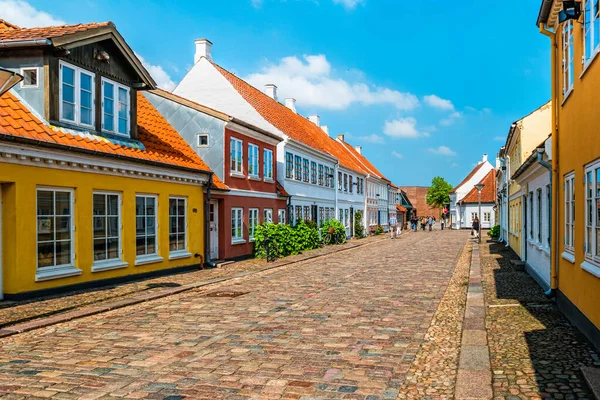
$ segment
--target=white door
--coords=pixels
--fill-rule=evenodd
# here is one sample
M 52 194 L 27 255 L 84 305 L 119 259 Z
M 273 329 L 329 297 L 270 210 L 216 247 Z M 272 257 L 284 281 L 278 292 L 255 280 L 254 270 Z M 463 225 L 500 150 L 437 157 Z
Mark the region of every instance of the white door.
M 211 201 L 209 205 L 209 213 L 210 245 L 210 255 L 212 261 L 218 259 L 219 252 L 218 235 L 218 205 L 217 201 Z

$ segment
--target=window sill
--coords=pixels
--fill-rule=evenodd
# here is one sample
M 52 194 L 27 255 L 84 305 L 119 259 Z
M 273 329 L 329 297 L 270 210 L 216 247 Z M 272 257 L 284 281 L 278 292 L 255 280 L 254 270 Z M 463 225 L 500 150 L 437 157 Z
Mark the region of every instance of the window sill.
M 72 266 L 65 266 L 67 267 L 53 268 L 49 268 L 49 270 L 43 270 L 38 269 L 36 273 L 35 281 L 38 282 L 55 279 L 80 275 L 82 274 L 82 270 L 79 269 Z
M 262 181 L 260 177 L 258 176 L 257 176 L 252 175 L 247 178 L 250 180 L 257 181 L 261 182 L 259 181 Z
M 230 177 L 244 179 L 247 177 L 245 175 L 241 173 L 231 172 L 230 175 Z
M 271 178 L 264 178 L 263 180 L 265 181 L 263 182 L 274 183 L 274 180 Z
M 100 272 L 128 267 L 128 263 L 121 260 L 112 260 L 110 261 L 105 261 L 97 263 L 92 265 L 91 272 Z
M 591 56 L 589 60 L 585 63 L 584 64 L 582 72 L 579 77 L 579 79 L 582 79 L 583 75 L 584 76 L 591 65 L 597 57 L 600 52 L 600 47 L 597 47 L 594 51 L 593 55 Z
M 569 98 L 571 94 L 573 91 L 574 87 L 572 85 L 567 92 L 563 95 L 563 101 L 561 102 L 561 106 L 563 106 Z
M 561 255 L 563 259 L 573 264 L 575 263 L 575 258 L 574 254 L 568 251 L 564 251 Z
M 137 266 L 149 264 L 154 263 L 158 263 L 164 261 L 164 257 L 162 257 L 157 255 L 153 255 L 151 256 L 144 256 L 137 258 L 136 257 L 135 265 Z
M 233 244 L 231 245 L 245 244 L 246 242 L 246 240 L 244 239 L 232 239 L 231 243 Z
M 584 261 L 581 265 L 581 268 L 598 278 L 600 278 L 600 266 L 599 266 L 588 261 Z
M 174 252 L 171 252 L 169 256 L 169 260 L 174 260 L 179 259 L 188 258 L 192 256 L 192 253 L 185 251 L 178 251 Z

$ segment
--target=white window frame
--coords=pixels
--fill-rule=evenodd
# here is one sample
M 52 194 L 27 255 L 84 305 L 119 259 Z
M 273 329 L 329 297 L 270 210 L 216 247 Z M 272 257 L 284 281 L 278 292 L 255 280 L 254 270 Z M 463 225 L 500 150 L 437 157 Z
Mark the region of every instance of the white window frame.
M 197 134 L 196 146 L 200 148 L 209 147 L 210 141 L 210 135 L 207 133 L 201 133 Z M 200 138 L 202 137 L 206 137 L 206 144 L 201 144 L 200 142 Z
M 239 207 L 231 207 L 231 239 L 232 244 L 236 244 L 245 243 L 244 236 L 243 227 L 244 223 L 243 208 Z M 235 236 L 233 232 L 235 228 L 236 233 L 239 229 L 240 236 Z
M 483 221 L 481 222 L 485 222 L 490 223 L 491 221 L 491 212 L 483 212 Z
M 264 210 L 263 208 L 263 221 L 266 223 L 272 223 L 273 221 L 273 209 L 269 208 L 265 208 Z
M 470 221 L 473 222 L 478 213 L 476 212 L 471 212 L 470 215 L 471 213 L 471 217 Z
M 122 136 L 130 137 L 131 119 L 131 97 L 130 88 L 126 86 L 109 79 L 102 77 L 101 80 L 101 121 L 102 131 L 104 132 Z M 112 112 L 113 120 L 113 126 L 114 130 L 109 130 L 104 127 L 104 114 L 105 110 L 104 103 L 104 84 L 107 83 L 112 84 L 114 88 L 113 97 L 113 108 Z M 122 133 L 118 131 L 119 116 L 118 114 L 119 98 L 118 99 L 119 89 L 124 89 L 127 93 L 127 133 Z
M 20 84 L 20 88 L 38 88 L 39 86 L 39 77 L 40 79 L 39 71 L 39 67 L 21 67 L 20 69 L 20 73 L 23 77 L 23 79 Z M 26 71 L 35 71 L 36 79 L 36 84 L 34 85 L 24 83 L 26 82 Z
M 537 237 L 537 243 L 542 247 L 543 239 L 543 203 L 542 188 L 538 188 L 536 191 L 537 215 L 536 227 Z
M 278 212 L 278 222 L 279 224 L 283 224 L 285 223 L 286 215 L 286 209 L 279 209 Z
M 582 4 L 583 21 L 582 26 L 583 32 L 583 51 L 582 62 L 585 70 L 598 53 L 600 44 L 600 40 L 595 41 L 596 33 L 596 28 L 595 23 L 599 16 L 600 9 L 594 9 L 595 0 L 584 0 Z M 591 45 L 589 51 L 587 45 L 588 37 Z M 586 11 L 589 4 L 589 12 Z
M 243 176 L 243 166 L 244 162 L 243 153 L 243 141 L 234 137 L 230 137 L 230 175 L 239 175 Z M 237 160 L 237 156 L 239 156 L 239 162 L 234 164 L 234 160 Z M 239 168 L 237 167 L 239 163 Z
M 273 173 L 273 151 L 267 148 L 263 149 L 263 172 L 264 180 L 272 182 L 274 178 Z
M 154 228 L 155 245 L 155 249 L 154 253 L 139 255 L 137 253 L 137 241 L 138 237 L 142 237 L 137 234 L 137 218 L 139 217 L 137 213 L 137 207 L 135 216 L 136 220 L 136 258 L 135 265 L 139 265 L 163 261 L 163 258 L 159 256 L 159 244 L 160 240 L 159 231 L 159 200 L 157 194 L 152 194 L 136 193 L 135 200 L 137 205 L 137 199 L 140 198 L 149 199 L 153 199 L 155 203 Z M 144 213 L 143 217 L 147 220 L 148 216 L 144 209 Z M 146 240 L 149 235 L 146 232 L 143 236 Z
M 562 61 L 563 77 L 563 98 L 566 98 L 573 88 L 574 80 L 574 71 L 573 26 L 573 21 L 569 20 L 563 24 L 562 35 L 562 53 L 563 57 Z
M 67 123 L 74 124 L 94 129 L 95 127 L 95 99 L 96 95 L 95 90 L 95 75 L 91 72 L 61 60 L 59 62 L 59 121 Z M 66 67 L 74 70 L 74 120 L 70 120 L 63 117 L 63 68 Z M 91 79 L 91 124 L 86 124 L 81 122 L 81 87 L 80 83 L 82 74 L 88 75 Z
M 74 266 L 76 257 L 75 250 L 75 191 L 71 188 L 54 187 L 44 186 L 38 186 L 36 189 L 36 253 L 38 253 L 39 240 L 38 239 L 39 228 L 38 217 L 51 217 L 56 218 L 56 209 L 52 216 L 38 215 L 38 191 L 45 191 L 53 192 L 54 199 L 56 192 L 67 192 L 70 196 L 70 233 L 71 237 L 70 250 L 70 262 L 67 264 L 63 264 L 44 267 L 39 267 L 39 257 L 36 255 L 36 281 L 41 281 L 77 275 L 81 275 L 82 271 Z M 56 250 L 53 257 L 56 259 Z M 52 243 L 57 243 L 55 238 Z M 54 207 L 56 206 L 54 201 Z
M 248 233 L 249 239 L 250 241 L 254 241 L 254 235 L 256 228 L 259 224 L 259 209 L 257 208 L 249 208 L 249 216 Z M 232 217 L 233 219 L 233 215 L 232 213 Z M 233 235 L 232 238 L 233 240 Z
M 189 220 L 188 205 L 188 201 L 187 197 L 183 196 L 169 196 L 168 209 L 169 224 L 168 228 L 169 240 L 169 260 L 191 257 L 192 254 L 188 251 L 189 239 Z M 176 218 L 181 216 L 172 214 L 171 213 L 171 200 L 183 200 L 184 204 L 184 219 L 185 223 L 184 238 L 184 250 L 171 250 L 170 235 L 172 234 L 171 229 L 171 218 L 175 217 Z
M 564 178 L 564 219 L 564 227 L 565 231 L 564 238 L 564 250 L 572 254 L 574 253 L 574 243 L 575 221 L 574 216 L 575 192 L 574 193 L 575 185 L 575 176 L 573 172 L 572 173 L 566 174 Z M 568 237 L 565 232 L 570 232 Z
M 585 198 L 586 202 L 585 213 L 585 238 L 584 253 L 586 259 L 596 264 L 600 265 L 600 249 L 598 245 L 598 239 L 600 227 L 598 211 L 597 207 L 600 201 L 600 190 L 598 186 L 600 171 L 600 161 L 595 162 L 585 166 Z M 589 183 L 591 183 L 591 197 L 588 188 Z M 588 175 L 591 175 L 591 181 L 592 182 L 588 182 Z
M 117 252 L 118 256 L 114 258 L 102 260 L 93 260 L 92 269 L 91 267 L 92 272 L 97 272 L 127 267 L 128 263 L 123 261 L 123 240 L 122 205 L 123 198 L 121 192 L 107 191 L 93 191 L 92 196 L 92 206 L 93 204 L 93 196 L 97 195 L 110 196 L 117 196 L 118 227 L 118 250 Z M 92 214 L 92 230 L 93 228 L 93 223 L 96 216 Z M 108 224 L 105 218 L 105 228 L 108 232 Z M 107 231 L 105 238 L 106 240 L 108 237 L 108 233 Z M 92 243 L 92 253 L 94 249 L 93 242 Z M 94 241 L 96 238 L 92 236 L 92 241 Z M 107 217 L 106 213 L 104 217 Z
M 260 176 L 260 172 L 259 167 L 260 163 L 259 150 L 260 150 L 258 145 L 249 142 L 248 147 L 248 177 L 259 178 Z

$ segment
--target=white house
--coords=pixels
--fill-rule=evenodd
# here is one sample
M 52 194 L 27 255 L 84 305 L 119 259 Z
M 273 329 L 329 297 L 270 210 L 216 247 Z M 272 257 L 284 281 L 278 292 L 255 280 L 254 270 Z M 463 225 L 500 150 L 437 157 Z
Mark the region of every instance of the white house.
M 551 199 L 551 183 L 550 179 L 551 163 L 551 138 L 548 138 L 530 155 L 512 177 L 523 189 L 525 195 L 522 231 L 525 235 L 525 248 L 521 258 L 526 264 L 527 271 L 544 289 L 548 289 L 550 285 Z
M 488 162 L 487 154 L 484 154 L 482 159 L 460 184 L 455 187 L 450 193 L 450 221 L 452 229 L 456 229 L 471 228 L 473 219 L 478 215 L 479 211 L 478 204 L 479 198 L 475 185 L 479 183 L 485 183 L 484 190 L 482 192 L 482 202 L 480 223 L 483 229 L 488 229 L 495 225 L 495 213 L 494 209 L 496 194 L 495 168 Z
M 509 202 L 509 197 L 508 193 L 510 178 L 507 169 L 506 161 L 504 157 L 505 147 L 502 147 L 498 154 L 496 172 L 496 187 L 497 195 L 496 193 L 497 213 L 497 224 L 500 226 L 499 241 L 508 244 L 508 232 L 509 216 L 508 212 Z

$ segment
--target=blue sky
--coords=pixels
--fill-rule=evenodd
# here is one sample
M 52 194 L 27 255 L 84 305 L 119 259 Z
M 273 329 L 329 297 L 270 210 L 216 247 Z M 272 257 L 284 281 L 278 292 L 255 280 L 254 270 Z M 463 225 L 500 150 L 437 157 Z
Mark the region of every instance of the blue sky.
M 22 26 L 31 26 L 111 20 L 135 51 L 140 55 L 159 84 L 168 89 L 182 78 L 193 63 L 194 38 L 205 37 L 213 41 L 213 60 L 254 84 L 276 83 L 280 99 L 295 96 L 298 110 L 303 115 L 318 114 L 333 136 L 344 132 L 347 142 L 363 146 L 364 153 L 396 185 L 428 185 L 433 176 L 440 175 L 456 186 L 486 152 L 492 163 L 507 134 L 510 124 L 546 102 L 550 96 L 549 39 L 538 32 L 534 24 L 541 0 L 523 0 L 508 7 L 506 2 L 463 0 L 456 2 L 437 0 L 300 0 L 166 1 L 82 0 L 75 8 L 72 1 L 50 0 L 0 0 L 0 17 Z

